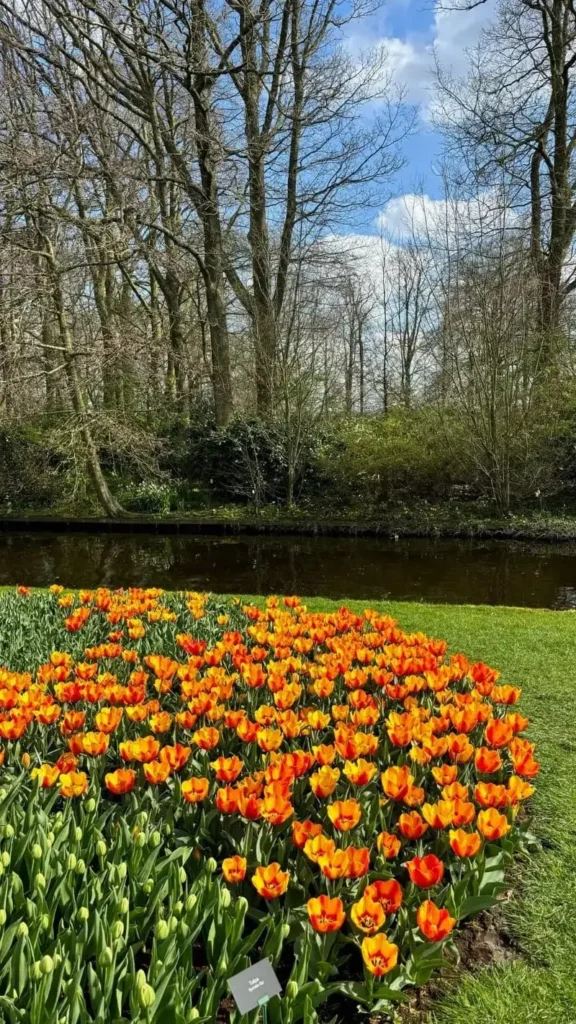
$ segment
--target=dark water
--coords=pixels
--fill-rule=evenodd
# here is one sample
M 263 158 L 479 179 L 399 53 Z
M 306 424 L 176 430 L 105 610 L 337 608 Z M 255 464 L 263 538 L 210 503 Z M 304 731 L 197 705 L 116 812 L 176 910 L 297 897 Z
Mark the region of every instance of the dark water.
M 0 532 L 0 584 L 43 586 L 57 581 L 69 587 L 122 586 L 158 586 L 168 589 L 192 589 L 234 593 L 290 593 L 345 598 L 373 599 L 388 598 L 457 603 L 492 604 L 557 608 L 576 608 L 576 545 L 533 545 L 515 542 L 408 539 L 397 541 L 380 538 L 273 536 L 158 535 L 154 534 L 23 532 Z

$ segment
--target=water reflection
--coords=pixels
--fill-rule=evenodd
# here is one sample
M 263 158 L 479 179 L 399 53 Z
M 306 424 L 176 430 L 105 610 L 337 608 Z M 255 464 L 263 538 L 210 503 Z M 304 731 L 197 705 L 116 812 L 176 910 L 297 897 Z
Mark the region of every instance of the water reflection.
M 352 538 L 344 537 L 168 535 L 148 534 L 13 532 L 0 533 L 0 584 L 46 585 L 52 582 L 78 587 L 143 585 L 242 593 L 287 593 L 367 599 L 390 598 L 456 603 L 493 604 L 576 609 L 576 545 L 532 545 L 514 542 L 405 539 L 397 542 L 381 538 Z

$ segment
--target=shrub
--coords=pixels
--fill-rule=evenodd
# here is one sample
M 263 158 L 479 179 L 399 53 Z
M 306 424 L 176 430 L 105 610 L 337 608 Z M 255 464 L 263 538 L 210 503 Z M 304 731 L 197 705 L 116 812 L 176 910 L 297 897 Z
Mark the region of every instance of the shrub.
M 446 642 L 403 632 L 394 620 L 375 611 L 310 614 L 296 598 L 270 599 L 264 609 L 196 594 L 164 595 L 152 590 L 66 594 L 56 585 L 47 595 L 22 588 L 2 602 L 0 720 L 2 743 L 0 857 L 2 868 L 0 967 L 1 1010 L 13 1020 L 58 1018 L 61 1022 L 215 1020 L 230 975 L 263 956 L 270 957 L 281 975 L 285 995 L 269 1005 L 272 1022 L 315 1022 L 318 1003 L 336 992 L 377 1011 L 390 1008 L 406 988 L 423 984 L 443 961 L 458 922 L 492 905 L 508 885 L 503 872 L 524 840 L 526 816 L 517 810 L 530 797 L 538 767 L 524 717 L 515 709 L 520 690 L 498 683 L 498 671 L 458 654 L 448 656 Z
M 0 504 L 10 509 L 44 508 L 56 500 L 61 486 L 61 479 L 58 460 L 54 452 L 46 443 L 15 428 L 5 428 L 0 430 Z
M 177 492 L 174 485 L 151 480 L 145 480 L 138 483 L 133 490 L 125 490 L 120 501 L 128 511 L 154 514 L 166 514 L 170 512 L 176 500 Z
M 422 409 L 417 411 L 396 410 L 385 416 L 363 417 L 336 422 L 334 426 L 335 443 L 330 450 L 326 468 L 330 481 L 340 494 L 377 502 L 399 495 L 409 495 L 432 498 L 447 496 L 455 483 L 470 483 L 471 473 L 466 471 L 459 456 L 465 449 L 465 441 L 457 421 L 451 421 L 446 435 L 446 424 L 443 429 L 433 410 Z

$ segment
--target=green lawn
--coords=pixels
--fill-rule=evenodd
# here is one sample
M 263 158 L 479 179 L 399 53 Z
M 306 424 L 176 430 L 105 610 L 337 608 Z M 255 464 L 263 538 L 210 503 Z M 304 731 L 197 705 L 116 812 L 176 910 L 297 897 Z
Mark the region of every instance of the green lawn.
M 515 896 L 506 909 L 511 929 L 522 950 L 522 956 L 511 963 L 460 975 L 456 988 L 440 1002 L 430 1017 L 431 1024 L 576 1024 L 576 613 L 480 606 L 432 605 L 388 602 L 381 606 L 398 618 L 402 627 L 447 638 L 451 648 L 500 668 L 505 680 L 522 686 L 521 710 L 531 718 L 530 738 L 537 742 L 537 755 L 543 766 L 537 782 L 532 829 L 543 843 L 542 852 L 520 868 Z M 307 606 L 325 611 L 338 603 L 310 598 Z M 347 601 L 346 605 L 360 609 L 367 603 Z

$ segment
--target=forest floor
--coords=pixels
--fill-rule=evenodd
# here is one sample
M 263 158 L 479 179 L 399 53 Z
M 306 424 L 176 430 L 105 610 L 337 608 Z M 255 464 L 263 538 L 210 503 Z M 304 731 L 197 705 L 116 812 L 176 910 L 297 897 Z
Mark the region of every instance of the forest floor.
M 462 932 L 460 968 L 450 969 L 401 1016 L 402 1022 L 413 1024 L 576 1024 L 576 778 L 576 718 L 574 657 L 576 649 L 576 613 L 482 606 L 461 606 L 387 602 L 378 606 L 397 617 L 402 629 L 419 630 L 449 640 L 450 648 L 501 669 L 503 681 L 522 686 L 521 711 L 531 719 L 530 738 L 537 743 L 537 755 L 542 765 L 533 802 L 531 828 L 541 845 L 539 853 L 518 863 L 511 881 L 511 893 L 496 914 L 485 915 L 486 920 L 473 922 Z M 305 601 L 311 609 L 328 610 L 338 604 L 320 598 Z M 347 601 L 346 605 L 361 610 L 367 602 Z
M 302 534 L 399 537 L 441 537 L 495 539 L 552 542 L 576 540 L 576 507 L 562 506 L 552 510 L 530 507 L 503 514 L 493 510 L 489 505 L 477 502 L 450 501 L 435 503 L 408 499 L 383 505 L 347 506 L 338 501 L 306 504 L 289 509 L 278 505 L 267 505 L 259 509 L 239 504 L 204 505 L 165 513 L 133 512 L 118 520 L 106 519 L 100 510 L 91 506 L 40 510 L 12 511 L 0 508 L 0 527 L 63 529 L 68 530 L 86 528 L 109 531 L 200 532 L 298 533 Z

